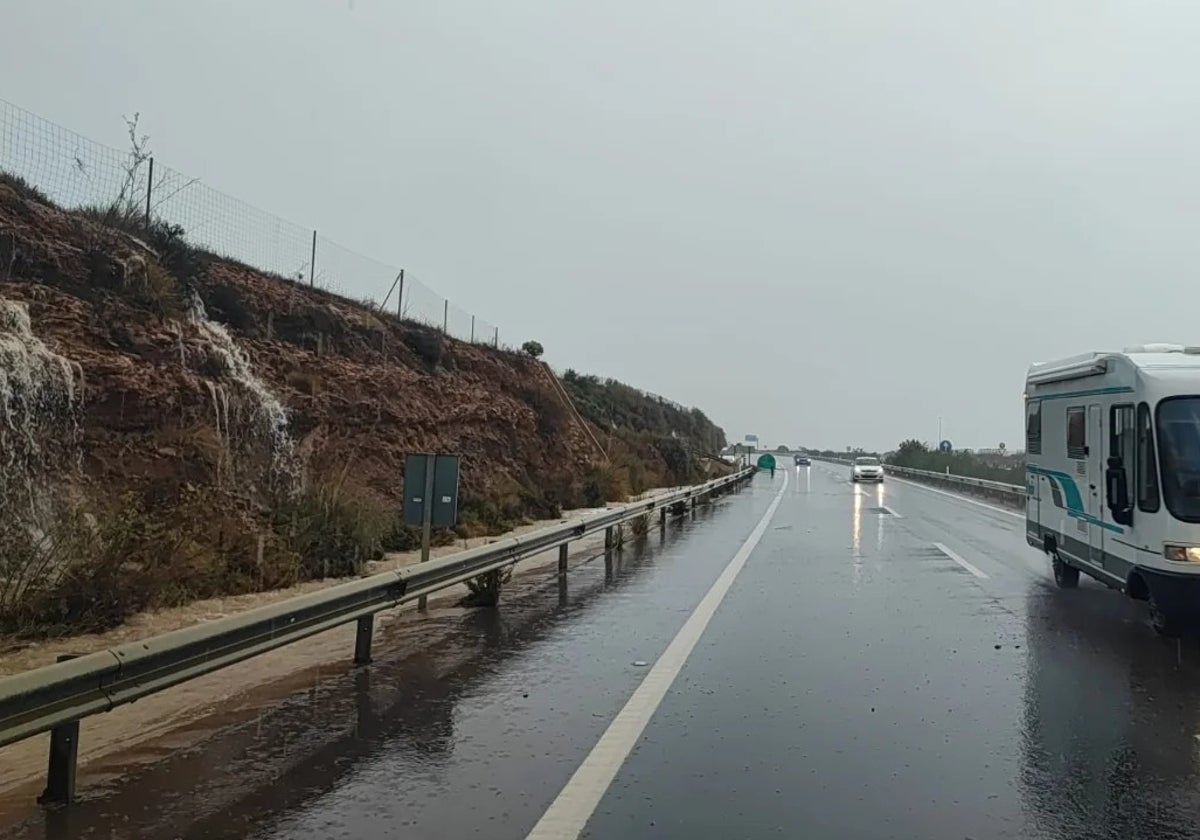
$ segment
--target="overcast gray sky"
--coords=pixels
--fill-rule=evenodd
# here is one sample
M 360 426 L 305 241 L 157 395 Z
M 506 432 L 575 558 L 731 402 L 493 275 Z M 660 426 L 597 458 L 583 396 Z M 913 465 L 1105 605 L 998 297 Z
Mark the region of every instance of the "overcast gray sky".
M 891 447 L 904 437 L 935 438 L 940 417 L 957 446 L 1021 445 L 1023 374 L 1030 361 L 1154 340 L 1198 343 L 1195 272 L 1199 247 L 1200 3 L 1138 0 L 855 2 L 645 0 L 584 3 L 544 0 L 207 0 L 5 0 L 0 96 L 115 147 L 123 144 L 121 115 L 139 110 L 157 156 L 173 167 L 383 261 L 404 267 L 464 308 L 498 324 L 509 342 L 540 339 L 552 364 L 615 377 L 706 410 L 735 440 L 752 431 L 774 445 Z

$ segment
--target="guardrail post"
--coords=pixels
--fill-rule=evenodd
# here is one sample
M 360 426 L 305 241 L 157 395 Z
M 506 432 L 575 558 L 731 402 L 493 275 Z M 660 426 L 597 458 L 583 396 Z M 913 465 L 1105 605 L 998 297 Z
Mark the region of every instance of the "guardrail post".
M 565 576 L 567 573 L 568 551 L 568 544 L 566 543 L 559 546 L 558 559 L 558 572 L 559 576 Z
M 665 529 L 667 521 L 668 510 L 669 509 L 665 506 L 660 509 L 660 528 Z
M 371 669 L 364 669 L 354 674 L 357 726 L 357 734 L 361 737 L 364 733 L 373 731 L 376 723 L 372 707 L 370 691 L 371 685 Z
M 614 526 L 608 526 L 605 530 L 605 540 L 604 545 L 606 553 L 610 552 L 612 550 L 614 543 Z
M 360 617 L 357 621 L 354 661 L 354 665 L 362 665 L 371 663 L 371 650 L 374 628 L 374 614 Z
M 76 720 L 55 726 L 51 731 L 46 787 L 38 799 L 39 804 L 69 804 L 75 799 L 78 747 L 80 722 Z M 57 657 L 58 663 L 76 658 L 75 654 L 64 654 Z
M 429 453 L 426 458 L 423 514 L 421 564 L 426 563 L 430 560 L 432 505 L 436 459 L 436 454 Z M 424 612 L 427 608 L 427 595 L 422 595 L 418 597 L 417 609 Z

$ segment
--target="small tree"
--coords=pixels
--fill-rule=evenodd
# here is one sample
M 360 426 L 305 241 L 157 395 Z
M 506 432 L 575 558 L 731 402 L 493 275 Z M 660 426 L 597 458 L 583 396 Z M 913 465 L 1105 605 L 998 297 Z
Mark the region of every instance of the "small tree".
M 543 346 L 537 341 L 530 340 L 525 342 L 522 346 L 522 351 L 534 358 L 538 358 L 543 354 L 544 350 Z
M 509 566 L 502 569 L 498 569 L 487 572 L 465 582 L 470 593 L 459 602 L 464 606 L 473 607 L 488 607 L 493 608 L 498 606 L 501 591 L 505 584 L 511 579 L 513 572 L 513 567 Z

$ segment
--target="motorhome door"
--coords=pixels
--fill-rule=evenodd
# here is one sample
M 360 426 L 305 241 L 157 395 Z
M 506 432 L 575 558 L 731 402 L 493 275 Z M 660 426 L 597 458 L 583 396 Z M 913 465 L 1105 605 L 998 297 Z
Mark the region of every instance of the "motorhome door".
M 1103 411 L 1101 405 L 1093 404 L 1088 407 L 1087 418 L 1086 459 L 1086 485 L 1083 489 L 1084 505 L 1089 518 L 1088 526 L 1090 561 L 1103 568 L 1103 549 L 1104 529 L 1101 524 L 1106 520 L 1103 495 L 1106 446 L 1103 425 Z

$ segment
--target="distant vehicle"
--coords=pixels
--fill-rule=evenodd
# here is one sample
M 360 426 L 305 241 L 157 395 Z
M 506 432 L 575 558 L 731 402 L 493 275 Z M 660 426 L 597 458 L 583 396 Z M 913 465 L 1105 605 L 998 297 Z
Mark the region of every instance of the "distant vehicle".
M 884 471 L 880 461 L 877 457 L 864 456 L 855 458 L 851 470 L 851 479 L 852 483 L 873 481 L 882 483 L 884 479 Z
M 811 462 L 808 456 L 800 454 L 796 454 L 794 459 L 796 466 L 810 466 Z
M 1158 633 L 1174 637 L 1200 616 L 1200 348 L 1157 344 L 1131 348 L 1123 352 L 1092 352 L 1030 367 L 1026 382 L 1026 542 L 1049 555 L 1057 585 L 1067 588 L 1077 587 L 1080 571 L 1149 605 L 1152 625 Z

